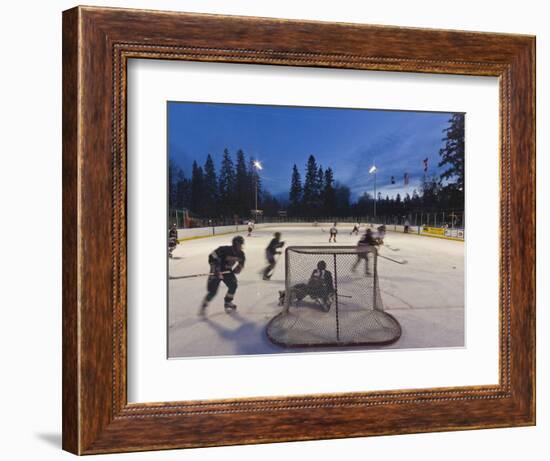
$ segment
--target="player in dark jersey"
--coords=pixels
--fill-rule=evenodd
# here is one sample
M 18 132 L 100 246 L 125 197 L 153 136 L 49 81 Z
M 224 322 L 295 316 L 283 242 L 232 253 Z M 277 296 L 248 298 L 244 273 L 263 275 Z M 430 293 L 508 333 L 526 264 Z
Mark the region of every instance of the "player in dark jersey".
M 208 261 L 210 265 L 210 273 L 207 284 L 207 294 L 204 299 L 199 314 L 204 315 L 207 306 L 217 293 L 221 281 L 229 288 L 224 298 L 224 308 L 226 313 L 230 313 L 235 311 L 237 306 L 232 302 L 237 289 L 237 279 L 235 274 L 239 274 L 244 267 L 245 263 L 245 255 L 243 251 L 244 239 L 241 235 L 233 238 L 231 246 L 220 246 L 209 255 Z
M 354 234 L 357 235 L 359 234 L 359 223 L 355 223 L 357 224 L 354 224 L 352 231 L 351 230 L 350 235 Z
M 318 262 L 317 267 L 312 273 L 307 284 L 305 283 L 299 283 L 290 288 L 290 297 L 291 303 L 302 301 L 305 297 L 309 296 L 320 304 L 327 313 L 329 311 L 334 298 L 335 291 L 331 272 L 326 269 L 326 262 L 322 260 Z M 282 291 L 279 294 L 279 304 L 283 305 L 285 301 L 286 292 Z
M 337 228 L 336 229 L 337 224 L 335 221 L 333 225 L 330 229 L 329 232 L 330 233 L 329 240 L 329 244 L 332 240 L 332 242 L 336 243 Z
M 378 232 L 375 238 L 377 241 L 379 245 L 383 245 L 386 232 L 386 226 L 384 225 L 382 225 L 377 228 L 377 232 Z
M 265 251 L 267 262 L 268 260 L 268 266 L 264 269 L 263 274 L 263 280 L 270 280 L 271 277 L 276 264 L 275 255 L 282 253 L 276 250 L 284 246 L 284 242 L 280 241 L 281 236 L 281 232 L 274 232 L 274 238 L 270 242 Z
M 169 258 L 172 258 L 174 249 L 175 249 L 178 244 L 178 242 L 177 227 L 175 223 L 170 227 L 168 235 L 168 254 Z
M 334 293 L 334 288 L 332 275 L 330 271 L 326 270 L 326 262 L 322 260 L 318 262 L 317 267 L 312 273 L 307 286 L 309 296 L 312 298 L 320 301 L 325 311 L 329 311 L 332 303 L 332 297 Z
M 365 261 L 365 274 L 370 276 L 369 266 L 368 253 L 378 246 L 379 242 L 374 238 L 371 228 L 368 228 L 357 244 L 357 259 L 352 267 L 352 271 L 355 272 L 362 259 Z

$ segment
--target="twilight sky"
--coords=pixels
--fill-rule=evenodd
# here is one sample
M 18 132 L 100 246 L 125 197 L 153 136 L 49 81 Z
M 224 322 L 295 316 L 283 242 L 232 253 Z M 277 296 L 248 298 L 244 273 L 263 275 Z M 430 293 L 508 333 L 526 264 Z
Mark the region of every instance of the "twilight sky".
M 293 163 L 297 163 L 303 182 L 305 178 L 305 164 L 312 153 L 323 168 L 333 167 L 335 180 L 350 187 L 354 200 L 364 192 L 373 193 L 374 178 L 368 172 L 374 161 L 377 168 L 377 189 L 383 196 L 410 193 L 419 186 L 424 173 L 422 160 L 427 157 L 429 161 L 428 174 L 439 174 L 439 149 L 442 145 L 443 129 L 447 127 L 452 113 L 273 106 L 202 103 L 168 102 L 168 154 L 184 171 L 186 177 L 190 177 L 193 159 L 203 166 L 208 152 L 212 155 L 218 174 L 224 148 L 228 148 L 234 159 L 236 151 L 241 148 L 247 156 L 260 160 L 264 168 L 261 174 L 264 186 L 268 191 L 277 196 L 288 194 Z M 403 176 L 406 171 L 409 175 L 409 186 L 404 185 Z M 396 184 L 392 185 L 389 178 L 395 176 Z

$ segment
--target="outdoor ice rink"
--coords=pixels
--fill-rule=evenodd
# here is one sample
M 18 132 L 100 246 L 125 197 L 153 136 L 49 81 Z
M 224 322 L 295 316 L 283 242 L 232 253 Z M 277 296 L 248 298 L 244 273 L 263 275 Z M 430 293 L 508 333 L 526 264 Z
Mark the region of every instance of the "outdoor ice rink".
M 169 260 L 168 309 L 168 354 L 169 358 L 241 355 L 273 353 L 308 352 L 304 348 L 289 349 L 273 345 L 266 336 L 265 327 L 271 318 L 281 311 L 282 307 L 278 305 L 278 292 L 285 288 L 284 253 L 280 256 L 274 273 L 270 281 L 263 281 L 259 272 L 266 266 L 264 251 L 275 231 L 280 231 L 285 245 L 335 245 L 328 243 L 328 230 L 326 226 L 313 227 L 310 223 L 299 226 L 285 226 L 256 229 L 249 238 L 246 232 L 235 233 L 183 241 L 174 252 L 174 258 Z M 378 274 L 384 309 L 398 320 L 402 328 L 402 335 L 395 343 L 384 346 L 360 346 L 355 349 L 381 349 L 441 347 L 463 347 L 464 340 L 464 242 L 388 231 L 379 253 L 395 258 L 407 260 L 407 264 L 398 264 L 378 257 Z M 183 276 L 209 272 L 208 254 L 218 246 L 229 245 L 234 235 L 242 235 L 245 239 L 246 267 L 238 277 L 238 289 L 234 300 L 238 311 L 228 316 L 224 311 L 222 302 L 227 288 L 222 283 L 216 296 L 207 309 L 205 318 L 198 316 L 199 307 L 206 292 L 207 277 L 177 278 Z M 350 236 L 351 224 L 340 224 L 336 245 L 355 245 L 360 237 Z

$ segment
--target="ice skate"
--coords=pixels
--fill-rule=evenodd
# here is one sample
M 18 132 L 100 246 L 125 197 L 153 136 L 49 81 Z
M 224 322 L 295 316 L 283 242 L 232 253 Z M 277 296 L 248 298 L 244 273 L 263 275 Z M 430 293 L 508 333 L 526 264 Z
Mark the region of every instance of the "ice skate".
M 198 314 L 201 317 L 205 317 L 207 308 L 209 303 L 206 299 L 204 299 L 200 307 Z
M 229 301 L 226 301 L 224 304 L 225 313 L 230 314 L 236 311 L 237 307 L 235 304 Z

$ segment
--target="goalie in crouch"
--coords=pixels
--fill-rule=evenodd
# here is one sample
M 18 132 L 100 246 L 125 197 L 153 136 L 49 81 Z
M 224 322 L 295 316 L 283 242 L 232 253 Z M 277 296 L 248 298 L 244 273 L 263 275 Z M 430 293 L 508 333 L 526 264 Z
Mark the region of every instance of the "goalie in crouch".
M 317 268 L 313 271 L 307 284 L 303 283 L 297 284 L 290 288 L 290 303 L 302 301 L 307 295 L 320 304 L 325 312 L 329 311 L 334 299 L 335 292 L 332 275 L 330 271 L 326 270 L 326 262 L 322 260 L 317 263 Z M 283 291 L 279 293 L 279 304 L 283 306 L 285 299 L 286 293 Z
M 221 281 L 227 286 L 228 290 L 224 298 L 224 308 L 226 313 L 230 313 L 235 311 L 237 306 L 232 302 L 238 286 L 237 279 L 235 274 L 239 274 L 244 267 L 245 263 L 245 255 L 242 250 L 244 243 L 244 239 L 241 235 L 233 238 L 231 246 L 220 246 L 209 255 L 208 261 L 210 265 L 210 273 L 207 283 L 207 294 L 204 299 L 199 314 L 204 315 L 207 306 L 217 293 Z

